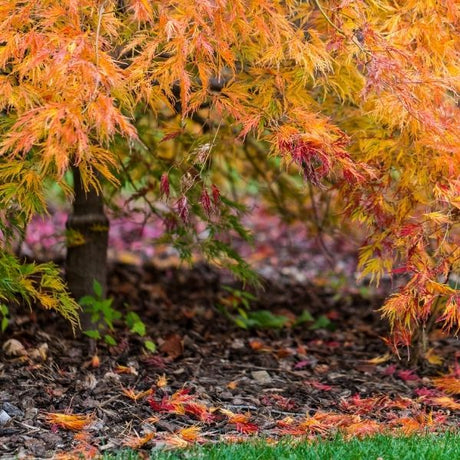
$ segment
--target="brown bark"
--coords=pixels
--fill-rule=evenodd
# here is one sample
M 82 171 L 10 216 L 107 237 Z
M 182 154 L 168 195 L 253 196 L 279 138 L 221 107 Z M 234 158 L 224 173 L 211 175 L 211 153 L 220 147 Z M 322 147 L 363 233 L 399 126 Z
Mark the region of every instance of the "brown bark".
M 104 212 L 103 201 L 103 196 L 94 189 L 84 190 L 79 169 L 73 167 L 74 183 L 74 192 L 73 213 L 69 215 L 66 225 L 68 233 L 67 243 L 66 274 L 68 285 L 73 297 L 77 300 L 86 295 L 94 295 L 93 283 L 96 279 L 102 286 L 104 296 L 106 295 L 107 281 L 107 256 L 109 221 Z M 82 317 L 83 329 L 88 325 L 88 318 Z

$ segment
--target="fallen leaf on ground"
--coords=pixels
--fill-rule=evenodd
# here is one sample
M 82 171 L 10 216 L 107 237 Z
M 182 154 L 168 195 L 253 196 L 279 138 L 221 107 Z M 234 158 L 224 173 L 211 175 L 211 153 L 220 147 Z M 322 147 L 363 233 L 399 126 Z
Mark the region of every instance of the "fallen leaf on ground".
M 135 368 L 131 366 L 127 366 L 119 365 L 115 367 L 114 372 L 118 374 L 136 375 L 138 374 Z
M 129 447 L 133 449 L 137 449 L 142 447 L 154 437 L 154 434 L 155 433 L 151 432 L 141 437 L 136 435 L 137 436 L 127 436 L 123 442 L 123 445 Z
M 443 362 L 443 358 L 439 355 L 435 353 L 433 348 L 430 348 L 424 355 L 424 357 L 430 364 L 435 365 L 441 365 Z
M 122 388 L 122 390 L 125 395 L 126 396 L 134 401 L 138 401 L 140 399 L 144 398 L 144 397 L 152 394 L 153 390 L 151 389 L 141 392 L 136 392 L 134 389 L 130 388 Z
M 156 384 L 156 386 L 159 388 L 163 388 L 167 386 L 168 380 L 165 374 L 163 374 L 157 379 Z
M 200 438 L 201 429 L 197 426 L 189 426 L 191 427 L 184 428 L 180 430 L 177 434 L 183 439 L 190 443 L 197 442 Z
M 238 384 L 238 382 L 236 381 L 232 381 L 228 383 L 227 386 L 228 389 L 233 390 L 237 388 Z
M 312 387 L 321 391 L 331 391 L 333 387 L 329 385 L 313 380 L 309 381 L 305 381 L 304 383 Z
M 249 345 L 251 349 L 255 351 L 266 352 L 270 352 L 274 349 L 273 348 L 268 346 L 262 341 L 258 339 L 250 339 L 249 341 Z
M 351 424 L 345 427 L 343 431 L 347 436 L 360 437 L 374 435 L 378 433 L 382 432 L 383 428 L 381 424 L 376 421 L 372 420 L 363 420 Z
M 431 399 L 430 402 L 435 405 L 449 409 L 457 411 L 458 410 L 460 410 L 460 403 L 448 396 L 440 396 Z
M 386 362 L 390 359 L 391 359 L 391 355 L 388 353 L 386 353 L 386 354 L 375 357 L 371 359 L 365 361 L 366 363 L 371 364 L 377 365 Z
M 174 333 L 167 336 L 162 344 L 160 345 L 159 350 L 163 353 L 167 355 L 170 359 L 174 360 L 183 354 L 184 349 L 183 346 L 183 340 L 181 336 Z
M 228 423 L 234 424 L 237 431 L 244 434 L 254 434 L 259 431 L 259 427 L 256 424 L 249 422 L 251 415 L 249 412 L 245 414 L 233 413 L 232 411 L 225 409 L 220 409 L 221 413 L 222 413 L 228 417 Z
M 19 340 L 14 339 L 10 339 L 3 343 L 2 349 L 6 356 L 10 357 L 25 356 L 27 355 L 27 352 L 24 346 Z
M 56 425 L 62 428 L 74 431 L 79 431 L 83 429 L 87 426 L 92 422 L 94 418 L 94 414 L 88 415 L 69 414 L 55 413 L 46 413 L 46 419 L 48 423 Z
M 455 395 L 460 395 L 460 378 L 453 376 L 444 376 L 442 377 L 435 378 L 431 380 L 435 386 L 443 391 L 448 394 Z
M 409 381 L 416 381 L 420 380 L 420 377 L 412 370 L 402 370 L 397 372 L 397 376 L 406 382 Z

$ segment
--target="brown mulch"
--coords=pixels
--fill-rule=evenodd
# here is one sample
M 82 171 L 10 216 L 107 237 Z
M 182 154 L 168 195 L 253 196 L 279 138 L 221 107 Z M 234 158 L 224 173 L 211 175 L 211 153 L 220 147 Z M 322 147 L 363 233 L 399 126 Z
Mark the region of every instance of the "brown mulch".
M 216 307 L 228 293 L 221 285 L 231 282 L 215 269 L 200 264 L 191 270 L 172 268 L 161 271 L 150 266 L 142 267 L 119 264 L 112 267 L 110 278 L 110 293 L 119 309 L 127 304 L 142 317 L 147 327 L 147 336 L 158 344 L 158 352 L 153 354 L 146 351 L 141 338 L 121 328 L 116 331 L 117 347 L 98 343 L 96 351 L 87 339 L 74 339 L 62 319 L 48 313 L 22 311 L 2 337 L 2 343 L 14 338 L 25 348 L 21 356 L 14 356 L 4 351 L 0 353 L 0 457 L 47 458 L 58 452 L 70 452 L 78 443 L 75 433 L 49 421 L 48 413 L 89 414 L 93 420 L 86 430 L 92 446 L 102 453 L 120 447 L 131 436 L 142 436 L 151 431 L 156 435 L 143 446 L 148 449 L 184 427 L 195 425 L 201 427 L 201 436 L 209 441 L 247 435 L 251 430 L 228 424 L 218 408 L 249 415 L 255 431 L 272 436 L 277 436 L 278 421 L 291 417 L 295 419 L 319 413 L 359 414 L 362 420 L 390 423 L 392 419 L 432 412 L 434 419 L 445 428 L 459 426 L 459 411 L 437 406 L 427 397 L 435 391 L 430 377 L 449 371 L 458 342 L 438 334 L 433 341 L 433 356 L 439 354 L 443 361 L 438 365 L 426 363 L 422 369 L 407 370 L 407 361 L 394 358 L 378 363 L 367 362 L 388 352 L 381 337 L 388 332 L 375 311 L 382 301 L 381 297 L 366 299 L 354 291 L 337 296 L 336 292 L 285 276 L 273 277 L 259 294 L 253 309 L 264 309 L 294 318 L 307 309 L 315 318 L 324 315 L 331 320 L 332 328 L 312 330 L 306 325 L 275 330 L 244 330 L 235 326 Z M 152 390 L 150 397 L 158 403 L 183 388 L 214 415 L 212 423 L 205 423 L 192 415 L 153 410 L 146 397 L 135 401 L 122 392 L 130 388 L 136 393 Z M 380 406 L 373 402 L 377 398 L 397 402 Z M 165 376 L 168 381 L 159 384 L 160 376 Z

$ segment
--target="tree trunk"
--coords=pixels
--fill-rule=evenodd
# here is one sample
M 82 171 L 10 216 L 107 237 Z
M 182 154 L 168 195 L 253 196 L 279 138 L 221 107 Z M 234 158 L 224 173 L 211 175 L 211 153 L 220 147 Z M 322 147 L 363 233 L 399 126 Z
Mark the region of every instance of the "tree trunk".
M 75 166 L 73 170 L 74 182 L 74 192 L 73 213 L 69 215 L 66 225 L 68 233 L 67 242 L 66 275 L 69 288 L 74 298 L 78 301 L 82 296 L 94 294 L 93 287 L 94 280 L 98 281 L 102 287 L 103 296 L 106 296 L 107 280 L 107 256 L 109 221 L 104 213 L 103 204 L 103 196 L 94 189 L 85 192 L 83 186 L 79 169 Z M 84 316 L 82 318 L 82 325 L 84 329 L 89 325 L 89 319 Z

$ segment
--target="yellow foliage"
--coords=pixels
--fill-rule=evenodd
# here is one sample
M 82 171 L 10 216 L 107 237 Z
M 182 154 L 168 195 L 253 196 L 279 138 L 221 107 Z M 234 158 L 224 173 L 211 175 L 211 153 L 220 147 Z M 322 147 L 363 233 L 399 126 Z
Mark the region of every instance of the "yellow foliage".
M 459 272 L 459 234 L 460 148 L 459 100 L 460 86 L 460 14 L 457 2 L 375 0 L 368 2 L 313 2 L 176 0 L 172 1 L 128 0 L 122 9 L 117 0 L 58 0 L 21 2 L 3 1 L 0 7 L 0 207 L 16 206 L 27 218 L 46 207 L 43 196 L 43 181 L 50 178 L 61 183 L 70 166 L 79 166 L 85 187 L 100 189 L 100 176 L 117 185 L 117 170 L 132 152 L 117 152 L 117 139 L 144 146 L 148 160 L 181 161 L 192 153 L 194 139 L 183 140 L 181 149 L 164 148 L 156 138 L 149 147 L 140 140 L 139 111 L 148 111 L 155 118 L 158 130 L 167 133 L 175 123 L 185 138 L 194 134 L 186 122 L 206 109 L 206 121 L 223 138 L 221 147 L 214 140 L 212 158 L 232 159 L 234 150 L 225 146 L 256 139 L 264 148 L 265 158 L 277 155 L 289 174 L 296 170 L 315 186 L 332 186 L 345 213 L 366 226 L 369 234 L 359 260 L 364 273 L 377 282 L 399 264 L 410 276 L 410 287 L 401 289 L 401 296 L 391 297 L 383 310 L 396 329 L 413 329 L 434 312 L 432 295 L 438 295 L 446 309 L 444 319 L 448 328 L 459 330 L 458 289 L 449 287 L 450 276 Z

